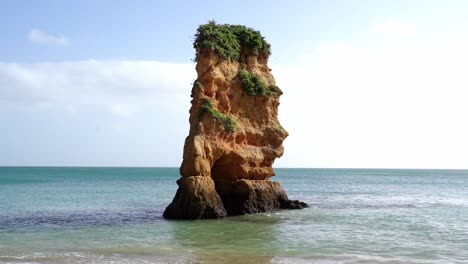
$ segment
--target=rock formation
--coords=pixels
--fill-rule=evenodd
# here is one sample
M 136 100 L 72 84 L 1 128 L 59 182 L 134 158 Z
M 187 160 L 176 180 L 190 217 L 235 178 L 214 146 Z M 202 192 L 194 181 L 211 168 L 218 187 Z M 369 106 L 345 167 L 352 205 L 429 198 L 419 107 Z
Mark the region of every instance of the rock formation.
M 279 101 L 282 91 L 275 85 L 275 81 L 267 64 L 270 53 L 270 46 L 257 31 L 243 26 L 227 25 L 220 25 L 213 22 L 199 26 L 195 39 L 197 79 L 192 88 L 192 106 L 190 110 L 190 130 L 185 142 L 183 160 L 180 171 L 182 177 L 177 181 L 179 188 L 172 202 L 165 210 L 164 217 L 171 219 L 196 219 L 221 218 L 225 216 L 272 211 L 280 209 L 300 209 L 308 206 L 302 202 L 289 200 L 285 192 L 278 182 L 273 182 L 268 179 L 275 175 L 272 167 L 274 160 L 283 155 L 283 140 L 289 135 L 277 120 Z

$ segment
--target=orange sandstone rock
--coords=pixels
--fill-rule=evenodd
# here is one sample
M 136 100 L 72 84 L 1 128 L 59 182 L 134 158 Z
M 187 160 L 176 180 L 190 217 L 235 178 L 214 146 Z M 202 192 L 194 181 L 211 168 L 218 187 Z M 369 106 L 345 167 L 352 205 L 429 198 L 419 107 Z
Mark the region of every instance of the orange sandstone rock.
M 268 65 L 269 45 L 258 32 L 241 26 L 217 25 L 210 21 L 205 32 L 198 31 L 195 46 L 197 50 L 196 69 L 198 76 L 191 91 L 190 128 L 189 134 L 185 141 L 183 159 L 180 171 L 182 177 L 178 182 L 179 188 L 173 201 L 164 212 L 164 218 L 178 219 L 220 218 L 224 216 L 271 211 L 279 209 L 297 209 L 308 207 L 305 203 L 289 200 L 285 192 L 279 183 L 270 181 L 269 178 L 275 175 L 272 166 L 275 159 L 281 157 L 284 151 L 282 144 L 288 133 L 278 122 L 278 113 L 279 99 L 283 92 L 276 86 L 275 80 Z M 230 40 L 232 45 L 226 45 L 226 39 Z M 226 53 L 234 58 L 221 56 Z
M 268 86 L 276 86 L 275 81 L 268 67 L 266 58 L 260 55 L 242 56 L 240 60 L 246 63 L 235 61 L 223 60 L 213 51 L 200 52 L 196 68 L 198 75 L 198 80 L 192 91 L 192 107 L 190 111 L 190 132 L 185 142 L 183 160 L 180 172 L 183 177 L 187 177 L 196 175 L 213 177 L 213 179 L 234 180 L 242 179 L 265 180 L 274 175 L 272 165 L 275 159 L 282 156 L 284 151 L 282 144 L 288 133 L 280 124 L 277 118 L 280 92 L 273 95 L 264 95 L 250 96 L 243 90 L 241 82 L 238 77 L 239 71 L 243 68 L 256 75 Z M 213 115 L 207 114 L 201 115 L 201 105 L 209 99 L 214 109 L 233 119 L 236 125 L 234 131 L 228 131 Z

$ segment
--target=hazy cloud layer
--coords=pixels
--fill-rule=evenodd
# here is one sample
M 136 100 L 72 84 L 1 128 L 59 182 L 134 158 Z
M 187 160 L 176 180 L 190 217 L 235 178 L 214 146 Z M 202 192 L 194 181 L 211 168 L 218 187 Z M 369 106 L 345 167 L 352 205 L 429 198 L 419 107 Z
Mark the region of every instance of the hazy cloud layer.
M 23 108 L 58 108 L 64 111 L 74 112 L 87 107 L 96 107 L 120 115 L 130 115 L 146 108 L 166 104 L 170 99 L 174 104 L 180 103 L 182 98 L 189 96 L 190 90 L 190 84 L 195 78 L 195 71 L 192 64 L 174 64 L 149 61 L 85 61 L 54 63 L 19 64 L 9 63 L 0 63 L 0 99 Z
M 65 46 L 69 44 L 69 40 L 63 35 L 62 34 L 58 35 L 52 35 L 38 29 L 35 28 L 30 30 L 27 36 L 30 41 L 37 44 L 44 45 L 50 45 Z
M 390 42 L 376 47 L 364 47 L 342 43 L 324 44 L 311 51 L 305 59 L 289 65 L 270 65 L 279 85 L 285 93 L 281 100 L 280 119 L 291 136 L 285 140 L 286 153 L 276 164 L 287 167 L 370 167 L 468 168 L 466 157 L 468 146 L 468 124 L 466 120 L 468 94 L 466 72 L 468 65 L 467 42 L 461 40 L 419 45 Z M 170 143 L 165 151 L 175 144 L 167 139 L 171 137 L 165 131 L 178 131 L 180 144 L 188 129 L 179 124 L 187 124 L 191 85 L 196 76 L 193 64 L 176 64 L 151 61 L 79 61 L 75 62 L 26 64 L 0 63 L 0 111 L 7 106 L 19 109 L 64 111 L 70 114 L 87 110 L 106 112 L 117 118 L 131 117 L 138 112 L 138 120 L 153 120 L 155 115 L 163 116 L 165 120 L 176 120 L 168 130 L 163 120 L 153 126 L 161 127 L 149 140 Z M 174 160 L 180 159 L 182 147 L 175 149 Z M 121 121 L 120 127 L 131 126 Z
M 371 31 L 375 33 L 396 34 L 407 35 L 411 35 L 415 33 L 416 33 L 416 29 L 404 22 L 399 20 L 390 20 L 386 21 L 374 24 L 371 28 Z

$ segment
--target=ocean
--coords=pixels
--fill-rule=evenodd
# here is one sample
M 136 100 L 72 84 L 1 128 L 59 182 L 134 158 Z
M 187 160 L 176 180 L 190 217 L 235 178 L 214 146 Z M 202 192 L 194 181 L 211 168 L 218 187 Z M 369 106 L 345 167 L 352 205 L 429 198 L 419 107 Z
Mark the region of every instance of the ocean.
M 0 263 L 271 263 L 468 263 L 468 170 L 387 170 L 365 169 L 276 169 L 276 176 L 271 180 L 279 181 L 292 199 L 298 199 L 308 203 L 311 208 L 225 218 L 221 220 L 169 221 L 162 218 L 162 213 L 175 194 L 179 174 L 177 168 L 118 168 L 0 167 Z

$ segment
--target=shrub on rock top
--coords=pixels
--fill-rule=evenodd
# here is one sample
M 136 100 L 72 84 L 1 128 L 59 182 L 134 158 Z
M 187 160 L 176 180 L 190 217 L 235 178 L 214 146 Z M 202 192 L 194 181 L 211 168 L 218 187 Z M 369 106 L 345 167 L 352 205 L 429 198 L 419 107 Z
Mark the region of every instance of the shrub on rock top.
M 195 35 L 195 39 L 193 45 L 197 52 L 196 54 L 205 49 L 213 49 L 221 58 L 226 59 L 239 60 L 240 56 L 242 52 L 247 52 L 250 54 L 262 54 L 267 57 L 271 54 L 270 45 L 264 38 L 259 31 L 240 25 L 218 24 L 214 21 L 209 21 L 209 23 L 199 26 Z

